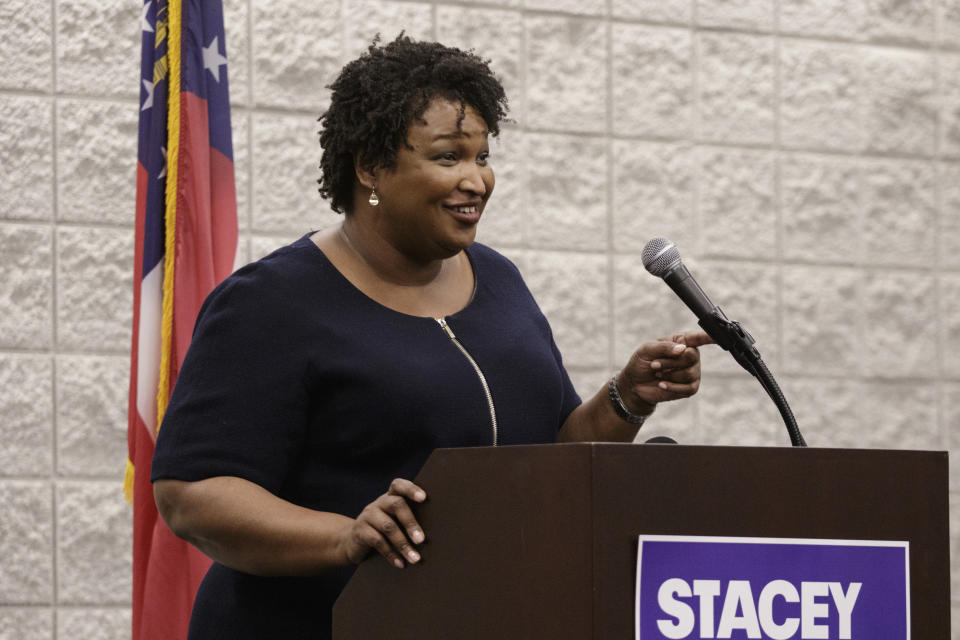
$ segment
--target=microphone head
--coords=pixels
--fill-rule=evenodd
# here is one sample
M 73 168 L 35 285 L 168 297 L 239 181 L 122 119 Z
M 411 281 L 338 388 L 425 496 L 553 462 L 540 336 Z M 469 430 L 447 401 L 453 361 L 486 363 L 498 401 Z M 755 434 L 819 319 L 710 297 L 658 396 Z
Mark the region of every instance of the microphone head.
M 655 237 L 648 241 L 643 250 L 641 258 L 645 268 L 653 275 L 659 277 L 664 277 L 670 270 L 674 266 L 681 261 L 678 249 L 670 240 L 662 237 Z

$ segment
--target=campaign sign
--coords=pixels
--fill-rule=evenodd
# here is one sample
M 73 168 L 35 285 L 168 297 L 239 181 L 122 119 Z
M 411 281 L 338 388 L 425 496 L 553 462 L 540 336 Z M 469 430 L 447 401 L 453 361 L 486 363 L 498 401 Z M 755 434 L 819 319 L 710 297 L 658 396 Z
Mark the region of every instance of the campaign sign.
M 637 640 L 721 639 L 806 640 L 910 640 L 908 542 L 878 541 L 672 536 L 639 536 L 635 623 Z

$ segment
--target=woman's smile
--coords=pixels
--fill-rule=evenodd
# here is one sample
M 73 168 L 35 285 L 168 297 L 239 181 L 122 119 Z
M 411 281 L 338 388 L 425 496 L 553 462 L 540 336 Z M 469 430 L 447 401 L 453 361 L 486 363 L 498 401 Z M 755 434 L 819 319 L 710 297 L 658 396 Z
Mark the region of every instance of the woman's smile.
M 450 211 L 454 218 L 466 224 L 476 225 L 482 214 L 483 202 L 474 202 L 476 203 L 454 205 L 448 204 L 442 205 L 446 210 Z

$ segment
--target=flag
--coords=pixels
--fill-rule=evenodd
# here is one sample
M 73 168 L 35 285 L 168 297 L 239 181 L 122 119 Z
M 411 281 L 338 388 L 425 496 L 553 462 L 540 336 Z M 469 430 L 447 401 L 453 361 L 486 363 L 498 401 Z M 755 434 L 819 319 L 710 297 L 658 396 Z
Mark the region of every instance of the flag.
M 161 420 L 192 334 L 195 318 L 207 293 L 233 269 L 237 240 L 237 218 L 222 7 L 220 0 L 147 0 L 143 5 L 140 22 L 142 45 L 136 206 L 133 321 L 128 419 L 128 457 L 124 491 L 133 508 L 133 640 L 185 639 L 193 598 L 210 561 L 191 545 L 175 537 L 158 516 L 149 479 L 154 445 Z

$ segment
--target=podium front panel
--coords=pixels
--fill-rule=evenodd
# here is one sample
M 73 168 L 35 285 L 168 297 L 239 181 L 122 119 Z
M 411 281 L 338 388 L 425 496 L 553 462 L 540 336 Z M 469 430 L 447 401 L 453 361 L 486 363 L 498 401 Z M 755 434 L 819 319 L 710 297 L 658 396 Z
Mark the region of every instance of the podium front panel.
M 947 455 L 943 452 L 609 444 L 553 445 L 437 450 L 416 480 L 428 492 L 428 501 L 414 509 L 428 536 L 419 564 L 398 571 L 376 556 L 363 562 L 334 608 L 334 640 L 423 640 L 432 638 L 534 640 L 633 639 L 637 546 L 638 535 L 664 535 L 907 541 L 909 545 L 912 638 L 948 638 L 950 634 L 950 593 L 947 478 Z

